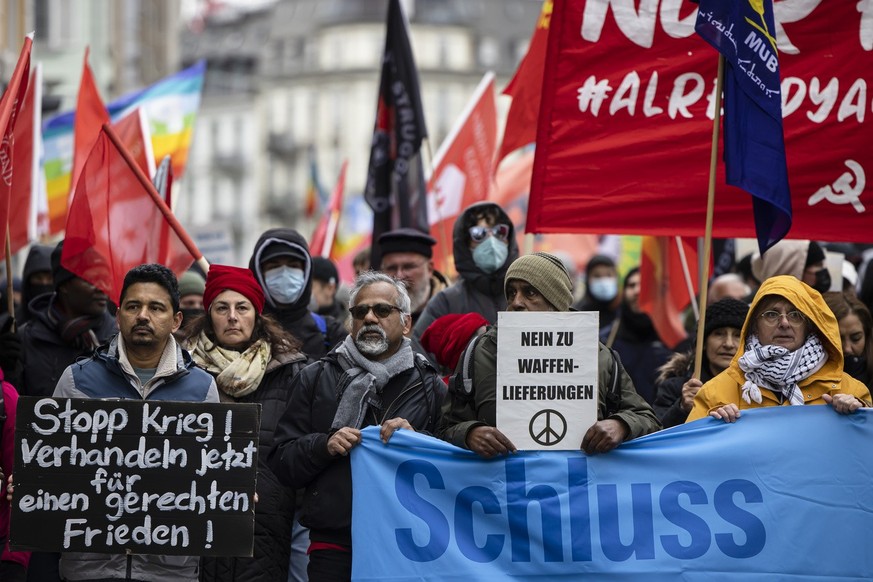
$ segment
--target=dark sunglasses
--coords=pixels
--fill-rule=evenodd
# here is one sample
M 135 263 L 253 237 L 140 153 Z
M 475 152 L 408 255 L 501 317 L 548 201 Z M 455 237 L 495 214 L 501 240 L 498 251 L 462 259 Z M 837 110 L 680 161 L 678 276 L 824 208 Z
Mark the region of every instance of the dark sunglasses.
M 489 234 L 489 233 L 499 240 L 506 242 L 509 235 L 509 226 L 505 224 L 498 224 L 492 227 L 475 226 L 469 227 L 469 233 L 472 241 L 477 242 L 481 242 L 485 240 Z
M 371 309 L 377 318 L 382 319 L 387 318 L 394 311 L 401 311 L 400 307 L 384 303 L 380 303 L 372 305 L 361 304 L 350 308 L 350 312 L 353 318 L 357 320 L 363 320 L 367 315 Z

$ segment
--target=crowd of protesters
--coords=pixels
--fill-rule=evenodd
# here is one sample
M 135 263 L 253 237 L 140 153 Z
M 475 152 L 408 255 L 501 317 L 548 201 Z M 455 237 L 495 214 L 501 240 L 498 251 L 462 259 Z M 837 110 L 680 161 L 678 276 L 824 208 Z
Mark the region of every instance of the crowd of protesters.
M 434 269 L 434 237 L 408 228 L 385 233 L 378 239 L 380 264 L 368 266 L 369 254 L 356 257 L 357 278 L 344 288 L 331 261 L 310 255 L 306 239 L 293 229 L 268 229 L 257 241 L 247 268 L 213 264 L 206 274 L 193 269 L 178 278 L 160 265 L 143 265 L 128 272 L 117 307 L 102 291 L 61 265 L 62 246 L 33 245 L 24 266 L 21 305 L 0 320 L 0 379 L 2 383 L 0 467 L 5 479 L 11 474 L 15 447 L 13 431 L 18 395 L 262 403 L 253 554 L 252 558 L 30 553 L 9 550 L 9 508 L 15 492 L 0 501 L 0 580 L 48 582 L 63 580 L 349 580 L 352 573 L 350 454 L 367 426 L 379 426 L 386 444 L 397 429 L 422 431 L 489 458 L 515 452 L 515 445 L 497 428 L 495 401 L 498 311 L 585 311 L 599 313 L 598 418 L 578 445 L 586 454 L 605 454 L 625 441 L 706 416 L 734 423 L 748 407 L 824 404 L 845 415 L 872 404 L 869 390 L 873 379 L 873 269 L 862 262 L 861 252 L 848 257 L 841 291 L 832 292 L 823 246 L 813 241 L 782 241 L 762 256 L 756 253 L 712 281 L 705 313 L 699 373 L 695 371 L 696 339 L 675 350 L 664 344 L 639 302 L 641 281 L 638 267 L 620 275 L 615 257 L 599 254 L 590 259 L 579 283 L 558 257 L 543 252 L 520 256 L 513 223 L 499 205 L 487 202 L 470 206 L 458 217 L 453 231 L 454 281 Z M 688 337 L 696 337 L 692 317 Z

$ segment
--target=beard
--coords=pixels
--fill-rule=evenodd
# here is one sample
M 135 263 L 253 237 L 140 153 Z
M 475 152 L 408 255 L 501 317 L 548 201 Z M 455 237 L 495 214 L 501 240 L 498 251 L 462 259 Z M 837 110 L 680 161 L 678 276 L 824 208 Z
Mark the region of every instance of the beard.
M 417 313 L 423 310 L 429 299 L 430 286 L 426 284 L 418 285 L 413 289 L 406 288 L 410 296 L 411 308 L 411 313 Z
M 378 325 L 373 324 L 363 326 L 357 333 L 355 337 L 355 345 L 362 354 L 369 356 L 378 356 L 384 353 L 388 350 L 389 346 L 387 335 Z M 364 336 L 371 333 L 379 333 L 379 338 L 366 337 Z

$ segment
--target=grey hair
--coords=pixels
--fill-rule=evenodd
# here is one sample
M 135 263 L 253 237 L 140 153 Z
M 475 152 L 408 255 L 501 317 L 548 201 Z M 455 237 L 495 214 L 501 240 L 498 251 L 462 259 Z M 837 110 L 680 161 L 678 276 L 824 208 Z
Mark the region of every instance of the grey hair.
M 350 292 L 349 301 L 349 308 L 355 306 L 357 296 L 362 289 L 371 285 L 378 283 L 387 283 L 393 286 L 397 292 L 396 305 L 401 311 L 401 318 L 404 324 L 411 313 L 411 301 L 407 290 L 403 282 L 393 278 L 381 272 L 371 270 L 360 273 L 355 279 L 354 284 Z

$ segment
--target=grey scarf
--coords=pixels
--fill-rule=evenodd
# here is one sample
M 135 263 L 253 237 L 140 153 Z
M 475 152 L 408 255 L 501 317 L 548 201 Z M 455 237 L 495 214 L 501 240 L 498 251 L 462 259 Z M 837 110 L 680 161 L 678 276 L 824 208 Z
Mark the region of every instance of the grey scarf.
M 381 394 L 385 385 L 395 376 L 414 366 L 414 356 L 409 338 L 405 338 L 397 352 L 386 360 L 379 362 L 371 360 L 360 353 L 350 334 L 336 350 L 339 357 L 339 362 L 345 373 L 339 384 L 348 383 L 342 394 L 332 425 L 332 431 L 345 427 L 360 428 L 370 405 L 381 409 Z

